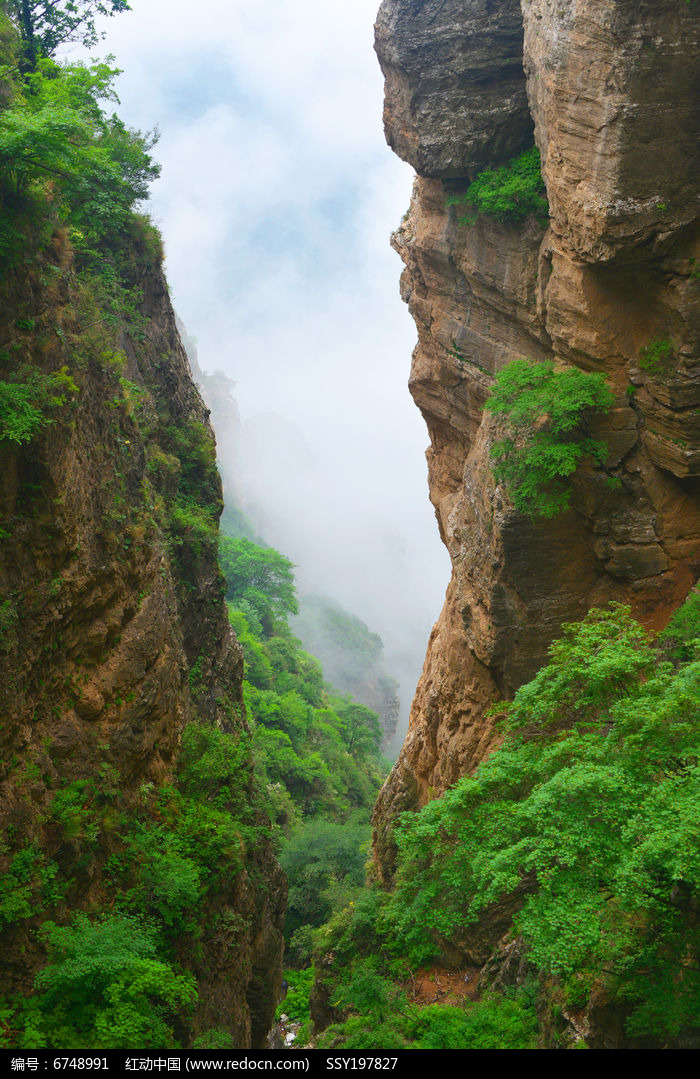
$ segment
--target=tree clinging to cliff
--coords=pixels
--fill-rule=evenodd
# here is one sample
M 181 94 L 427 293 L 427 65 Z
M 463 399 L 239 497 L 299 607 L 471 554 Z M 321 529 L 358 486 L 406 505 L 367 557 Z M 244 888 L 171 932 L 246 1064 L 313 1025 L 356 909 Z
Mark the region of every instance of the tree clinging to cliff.
M 1 0 L 2 7 L 18 29 L 24 46 L 25 60 L 29 68 L 33 69 L 39 55 L 52 56 L 62 44 L 78 41 L 87 46 L 94 46 L 102 35 L 96 30 L 95 21 L 99 15 L 111 15 L 131 9 L 125 0 Z

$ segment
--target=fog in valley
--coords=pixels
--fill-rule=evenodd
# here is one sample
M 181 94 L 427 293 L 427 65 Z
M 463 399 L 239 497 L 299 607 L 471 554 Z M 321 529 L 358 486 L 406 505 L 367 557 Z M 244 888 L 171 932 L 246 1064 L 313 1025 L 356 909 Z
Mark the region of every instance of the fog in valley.
M 385 146 L 381 125 L 382 79 L 371 45 L 376 0 L 337 5 L 318 0 L 272 0 L 258 7 L 238 0 L 204 0 L 195 7 L 180 0 L 133 0 L 133 11 L 101 24 L 108 34 L 98 54 L 114 53 L 125 74 L 119 79 L 120 114 L 131 127 L 161 130 L 155 155 L 163 167 L 149 207 L 164 236 L 168 275 L 175 307 L 193 340 L 203 372 L 220 372 L 236 385 L 218 380 L 223 403 L 232 388 L 240 419 L 231 404 L 214 414 L 227 499 L 241 501 L 257 533 L 296 563 L 300 592 L 327 593 L 383 637 L 387 670 L 400 682 L 403 729 L 431 627 L 440 609 L 450 570 L 428 498 L 424 453 L 428 433 L 406 387 L 415 328 L 399 296 L 400 261 L 388 243 L 409 201 L 412 174 Z

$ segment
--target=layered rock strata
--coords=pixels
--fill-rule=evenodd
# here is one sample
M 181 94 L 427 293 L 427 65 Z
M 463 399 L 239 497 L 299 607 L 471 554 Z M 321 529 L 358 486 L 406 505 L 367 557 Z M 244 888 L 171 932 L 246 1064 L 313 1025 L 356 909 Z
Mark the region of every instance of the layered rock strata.
M 405 265 L 400 289 L 419 330 L 409 386 L 429 428 L 429 492 L 453 568 L 444 608 L 433 631 L 405 745 L 377 804 L 375 846 L 380 875 L 390 877 L 393 861 L 390 823 L 400 811 L 423 804 L 477 765 L 495 744 L 494 721 L 485 714 L 493 700 L 509 696 L 545 662 L 549 645 L 564 622 L 580 619 L 590 607 L 623 601 L 648 628 L 661 628 L 700 573 L 700 332 L 698 192 L 700 21 L 696 6 L 677 0 L 647 3 L 636 0 L 523 0 L 522 11 L 512 0 L 425 2 L 383 0 L 376 27 L 376 48 L 386 80 L 385 121 L 387 140 L 418 172 L 410 209 L 392 240 Z M 490 470 L 490 450 L 499 428 L 484 408 L 496 371 L 518 357 L 549 359 L 604 373 L 616 399 L 607 415 L 591 417 L 590 427 L 610 448 L 604 467 L 583 466 L 573 478 L 570 510 L 550 522 L 518 514 Z M 532 141 L 533 124 L 551 211 L 547 227 L 534 220 L 502 224 L 482 214 L 472 226 L 459 224 L 460 209 L 447 202 L 484 168 L 502 165 Z

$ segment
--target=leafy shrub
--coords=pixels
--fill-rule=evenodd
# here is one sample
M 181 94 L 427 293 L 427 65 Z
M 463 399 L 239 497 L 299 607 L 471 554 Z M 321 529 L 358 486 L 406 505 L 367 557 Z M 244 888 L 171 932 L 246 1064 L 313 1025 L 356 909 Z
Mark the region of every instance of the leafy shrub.
M 657 338 L 652 340 L 641 350 L 639 364 L 641 369 L 658 376 L 668 372 L 672 367 L 675 356 L 675 350 L 672 340 Z
M 70 1051 L 88 1046 L 91 1050 L 114 1049 L 131 1049 L 136 1045 L 151 1049 L 165 1049 L 177 1046 L 173 1030 L 176 1017 L 191 1010 L 197 999 L 196 982 L 190 974 L 177 974 L 169 964 L 158 958 L 155 932 L 146 922 L 124 915 L 109 915 L 92 922 L 85 914 L 78 914 L 71 926 L 61 927 L 46 922 L 42 930 L 48 949 L 48 964 L 36 977 L 37 996 L 25 1042 L 54 1045 Z
M 178 496 L 170 508 L 169 523 L 173 545 L 189 553 L 198 561 L 205 552 L 215 548 L 217 536 L 217 519 L 211 506 L 198 504 L 194 499 Z
M 288 984 L 287 994 L 278 1006 L 275 1018 L 279 1019 L 282 1014 L 286 1014 L 291 1021 L 302 1023 L 308 1022 L 310 1010 L 310 997 L 314 982 L 314 967 L 309 967 L 303 970 L 284 970 L 284 977 Z
M 537 1048 L 538 1028 L 537 1017 L 533 1009 L 518 1001 L 493 995 L 464 1008 L 439 1005 L 430 1005 L 420 1009 L 411 1033 L 414 1040 L 413 1048 L 420 1049 L 520 1050 Z
M 359 960 L 354 966 L 352 978 L 337 991 L 331 1003 L 337 1006 L 346 1007 L 365 1015 L 376 1015 L 382 1022 L 389 1008 L 389 1003 L 393 993 L 394 986 L 379 973 L 379 958 L 375 956 Z
M 240 808 L 245 805 L 249 797 L 250 741 L 242 735 L 235 737 L 229 733 L 207 724 L 191 723 L 183 730 L 180 756 L 179 781 L 184 793 L 194 799 L 205 799 L 217 808 L 224 808 L 230 804 Z
M 35 844 L 29 844 L 16 853 L 11 862 L 0 883 L 0 928 L 17 921 L 32 917 L 43 909 L 41 890 L 48 868 L 44 855 Z
M 30 442 L 40 431 L 54 422 L 51 412 L 66 404 L 69 394 L 78 393 L 78 387 L 68 373 L 67 366 L 48 375 L 29 367 L 25 367 L 6 381 L 0 381 L 0 440 L 21 444 Z
M 290 934 L 285 954 L 289 956 L 289 963 L 299 967 L 304 967 L 312 962 L 314 952 L 315 930 L 311 925 L 304 924 Z
M 162 446 L 180 460 L 179 481 L 179 492 L 184 500 L 197 500 L 208 506 L 220 508 L 215 446 L 211 432 L 198 420 L 188 419 L 179 426 L 168 425 L 162 433 Z
M 492 217 L 501 222 L 518 221 L 532 215 L 546 221 L 549 209 L 542 177 L 540 156 L 536 146 L 513 159 L 506 165 L 494 170 L 488 169 L 479 174 L 463 194 L 448 196 L 448 204 L 468 204 L 476 211 Z M 461 224 L 474 224 L 477 215 L 467 215 L 459 219 Z
M 363 1016 L 352 1015 L 342 1023 L 329 1026 L 317 1039 L 318 1048 L 326 1050 L 341 1050 L 348 1053 L 374 1053 L 379 1054 L 411 1048 L 402 1030 L 401 1018 L 390 1014 L 384 1022 Z
M 215 459 L 215 449 L 211 432 L 197 420 L 189 420 L 180 427 L 170 425 L 159 431 L 160 448 L 150 451 L 149 471 L 152 477 L 160 481 L 170 503 L 167 518 L 167 525 L 173 545 L 181 563 L 198 562 L 205 553 L 212 553 L 218 539 L 218 520 L 221 507 L 221 491 Z
M 173 842 L 169 835 L 154 829 L 137 836 L 130 845 L 138 857 L 137 868 L 137 885 L 129 895 L 130 905 L 141 912 L 157 917 L 168 933 L 189 929 L 196 916 L 197 907 L 202 897 L 201 873 L 195 862 L 177 850 L 177 841 Z
M 700 663 L 694 659 L 677 669 L 661 664 L 645 633 L 624 608 L 615 605 L 607 612 L 591 612 L 581 624 L 565 627 L 565 636 L 551 649 L 551 662 L 507 705 L 509 737 L 476 772 L 416 814 L 406 814 L 399 830 L 399 884 L 389 906 L 398 933 L 414 953 L 439 953 L 442 940 L 456 936 L 497 902 L 513 904 L 515 929 L 525 940 L 532 963 L 552 975 L 604 982 L 609 996 L 629 1002 L 628 1030 L 668 1039 L 694 1026 L 700 1005 L 700 930 L 693 912 L 700 896 L 700 743 L 696 721 L 700 708 Z
M 506 485 L 516 509 L 532 516 L 553 517 L 568 507 L 571 490 L 565 482 L 586 456 L 602 464 L 608 453 L 606 443 L 587 437 L 585 430 L 586 413 L 592 410 L 606 411 L 615 399 L 601 374 L 583 372 L 576 368 L 556 370 L 552 361 L 535 362 L 522 358 L 511 362 L 498 373 L 494 389 L 485 407 L 506 421 L 508 436 L 494 445 L 491 451 L 496 481 Z

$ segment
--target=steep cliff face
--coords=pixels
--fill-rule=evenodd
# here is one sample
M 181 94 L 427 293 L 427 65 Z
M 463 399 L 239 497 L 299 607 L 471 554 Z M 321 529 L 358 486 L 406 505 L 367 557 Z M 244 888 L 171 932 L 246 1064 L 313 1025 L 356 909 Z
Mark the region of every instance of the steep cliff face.
M 136 886 L 135 869 L 165 852 L 168 812 L 159 792 L 178 781 L 182 731 L 192 722 L 226 733 L 241 747 L 231 812 L 240 814 L 254 797 L 247 728 L 241 699 L 242 653 L 228 625 L 215 533 L 222 502 L 212 432 L 178 335 L 155 238 L 147 226 L 131 238 L 130 269 L 118 312 L 89 280 L 78 275 L 65 230 L 56 230 L 48 248 L 2 280 L 2 377 L 11 381 L 27 370 L 49 373 L 65 368 L 73 382 L 62 407 L 52 406 L 49 423 L 23 446 L 3 441 L 0 477 L 0 601 L 1 822 L 7 841 L 2 854 L 13 890 L 3 892 L 1 918 L 5 987 L 13 998 L 28 992 L 46 953 L 36 927 L 47 917 L 67 924 L 71 912 L 111 910 L 120 872 L 123 888 Z M 261 822 L 239 838 L 241 859 L 202 902 L 209 930 L 194 949 L 180 941 L 175 958 L 198 978 L 199 1002 L 184 1041 L 211 1027 L 228 1031 L 237 1047 L 260 1046 L 270 1024 L 279 989 L 285 885 Z M 152 836 L 154 853 L 128 846 L 138 831 Z M 160 904 L 153 879 L 147 895 L 141 882 L 142 903 Z M 219 806 L 223 797 L 214 788 L 204 798 Z M 18 857 L 31 866 L 20 874 Z
M 506 0 L 477 3 L 385 0 L 378 15 L 375 44 L 386 79 L 385 124 L 388 142 L 419 172 L 410 209 L 392 242 L 406 264 L 400 288 L 419 330 L 409 387 L 428 425 L 430 495 L 453 568 L 444 609 L 433 631 L 404 749 L 381 795 L 376 814 L 376 850 L 381 874 L 391 874 L 390 823 L 398 812 L 423 804 L 480 763 L 497 737 L 486 708 L 535 674 L 562 622 L 577 620 L 591 607 L 622 600 L 649 628 L 661 628 L 700 573 L 700 448 L 698 159 L 700 18 L 695 5 L 679 0 L 574 0 L 564 5 L 542 0 Z M 604 375 L 616 398 L 613 408 L 590 422 L 610 450 L 604 466 L 584 465 L 574 476 L 570 510 L 550 522 L 518 514 L 491 474 L 490 451 L 499 427 L 483 409 L 496 371 L 519 357 L 555 359 Z M 533 122 L 551 211 L 547 228 L 535 220 L 502 224 L 482 214 L 471 227 L 458 223 L 459 211 L 446 200 L 484 168 L 501 165 L 532 141 Z

